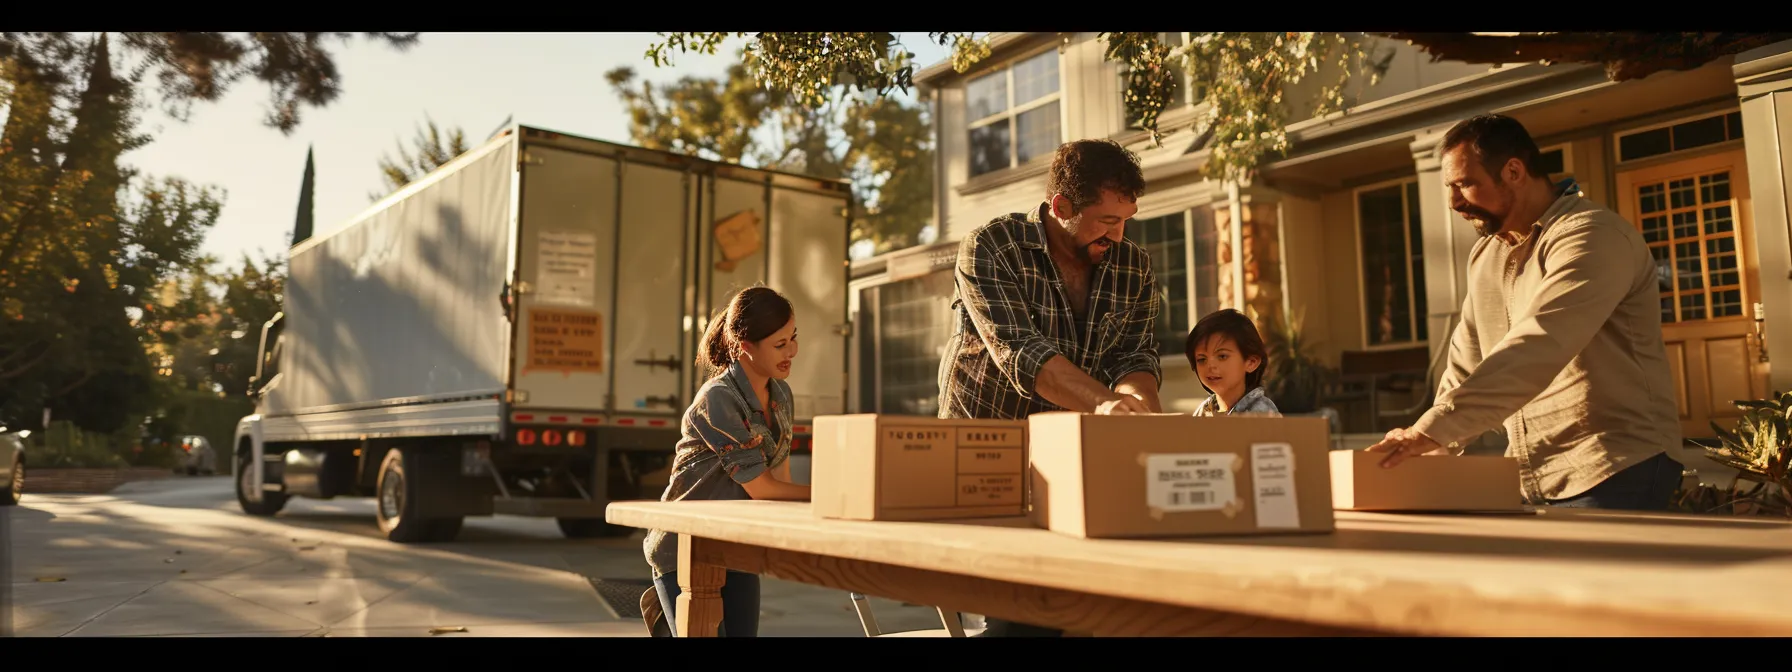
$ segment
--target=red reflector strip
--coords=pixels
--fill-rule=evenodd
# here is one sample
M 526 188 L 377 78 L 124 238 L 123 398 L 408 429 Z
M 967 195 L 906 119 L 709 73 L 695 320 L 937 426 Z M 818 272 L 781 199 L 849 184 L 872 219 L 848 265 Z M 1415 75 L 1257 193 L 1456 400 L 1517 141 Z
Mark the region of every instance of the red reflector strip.
M 535 417 L 531 414 L 516 414 L 514 417 L 515 420 L 519 422 L 525 422 L 532 421 Z
M 668 422 L 664 420 L 651 420 L 647 423 L 651 426 L 655 426 L 656 427 L 661 426 L 665 426 Z
M 602 424 L 602 417 L 584 417 L 581 421 L 585 424 Z
M 805 425 L 796 425 L 793 427 L 794 433 L 810 433 L 810 427 Z
M 617 421 L 618 424 L 627 426 L 631 426 L 635 424 L 635 420 L 632 418 L 622 418 Z
M 550 416 L 549 419 L 550 422 L 567 422 L 567 416 Z

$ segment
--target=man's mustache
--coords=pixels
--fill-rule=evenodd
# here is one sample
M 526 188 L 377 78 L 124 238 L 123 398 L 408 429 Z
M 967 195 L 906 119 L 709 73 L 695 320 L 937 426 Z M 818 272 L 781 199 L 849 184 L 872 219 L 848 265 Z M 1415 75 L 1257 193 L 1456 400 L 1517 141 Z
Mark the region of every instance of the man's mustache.
M 1491 213 L 1482 209 L 1472 206 L 1464 206 L 1455 210 L 1456 212 L 1466 218 L 1476 218 L 1490 222 L 1496 219 Z

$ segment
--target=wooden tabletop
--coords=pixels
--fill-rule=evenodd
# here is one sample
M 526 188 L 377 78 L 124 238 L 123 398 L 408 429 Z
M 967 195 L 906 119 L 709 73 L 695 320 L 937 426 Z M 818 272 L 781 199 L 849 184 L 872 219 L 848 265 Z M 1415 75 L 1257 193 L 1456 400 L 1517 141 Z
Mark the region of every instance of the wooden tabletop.
M 1419 634 L 1486 636 L 1792 636 L 1792 523 L 1766 519 L 1554 509 L 1519 515 L 1380 514 L 1338 511 L 1335 534 L 1150 540 L 1085 540 L 1031 527 L 1023 517 L 946 522 L 876 522 L 815 519 L 807 503 L 748 501 L 616 502 L 607 507 L 610 523 L 689 534 L 697 537 L 1130 599 L 1327 625 Z

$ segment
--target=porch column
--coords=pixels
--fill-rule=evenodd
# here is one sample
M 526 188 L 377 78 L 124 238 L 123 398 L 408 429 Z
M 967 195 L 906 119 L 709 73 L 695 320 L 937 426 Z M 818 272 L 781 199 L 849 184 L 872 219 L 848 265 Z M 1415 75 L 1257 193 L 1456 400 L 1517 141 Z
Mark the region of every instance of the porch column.
M 1763 344 L 1770 360 L 1769 390 L 1781 392 L 1792 390 L 1792 220 L 1788 207 L 1792 202 L 1792 174 L 1784 169 L 1792 160 L 1792 39 L 1739 54 L 1734 58 L 1733 71 L 1738 89 L 1752 199 L 1755 240 L 1759 263 L 1762 314 L 1755 314 L 1753 305 L 1747 309 L 1762 321 Z
M 1420 133 L 1410 145 L 1416 167 L 1421 215 L 1422 251 L 1426 293 L 1428 343 L 1433 362 L 1438 362 L 1448 348 L 1451 335 L 1467 292 L 1466 271 L 1470 252 L 1478 237 L 1470 224 L 1451 209 L 1441 175 L 1441 157 L 1437 147 L 1448 126 Z M 1436 384 L 1442 370 L 1441 366 L 1432 369 L 1432 384 Z
M 1218 261 L 1218 297 L 1222 308 L 1234 308 L 1250 317 L 1261 330 L 1271 330 L 1285 318 L 1286 298 L 1279 196 L 1275 191 L 1261 186 L 1245 186 L 1229 190 L 1228 198 L 1213 204 L 1213 224 L 1216 230 Z M 1243 226 L 1232 226 L 1235 217 L 1242 220 Z

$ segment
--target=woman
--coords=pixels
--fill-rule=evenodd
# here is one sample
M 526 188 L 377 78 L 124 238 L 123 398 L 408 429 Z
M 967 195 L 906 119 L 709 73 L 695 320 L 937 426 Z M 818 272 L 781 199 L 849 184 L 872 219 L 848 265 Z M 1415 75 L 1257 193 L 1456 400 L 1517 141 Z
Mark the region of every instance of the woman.
M 809 501 L 810 486 L 790 483 L 788 458 L 791 450 L 792 393 L 786 381 L 798 349 L 793 307 L 785 298 L 766 286 L 744 288 L 710 324 L 697 360 L 714 374 L 698 391 L 683 418 L 670 481 L 661 501 L 750 499 Z M 653 594 L 643 596 L 643 613 L 651 632 L 657 630 L 658 612 L 663 610 L 665 634 L 675 634 L 677 598 L 680 592 L 677 577 L 677 535 L 650 529 L 643 547 L 655 577 Z M 723 616 L 718 637 L 756 637 L 760 604 L 759 576 L 729 570 L 722 590 Z

